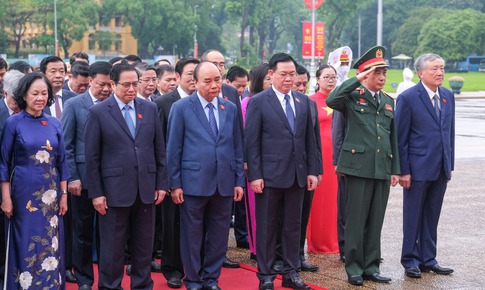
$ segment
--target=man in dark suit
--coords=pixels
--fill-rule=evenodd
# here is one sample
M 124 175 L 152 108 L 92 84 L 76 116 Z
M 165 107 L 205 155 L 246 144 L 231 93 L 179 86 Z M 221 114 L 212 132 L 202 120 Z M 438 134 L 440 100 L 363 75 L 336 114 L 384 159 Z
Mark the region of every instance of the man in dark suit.
M 241 248 L 249 248 L 248 237 L 246 226 L 246 214 L 244 201 L 234 202 L 234 232 L 237 246 Z M 225 83 L 223 83 L 220 95 L 218 96 L 230 101 L 236 105 L 237 109 L 240 130 L 242 135 L 244 136 L 244 132 L 242 118 L 242 112 L 238 90 L 232 86 Z M 214 64 L 218 69 L 222 78 L 225 73 L 225 59 L 221 52 L 214 49 L 209 49 L 202 54 L 201 59 L 202 62 L 206 61 Z M 226 257 L 223 266 L 229 268 L 239 268 L 239 263 L 232 261 Z
M 74 275 L 76 276 L 80 290 L 90 290 L 94 282 L 94 276 L 92 264 L 93 228 L 95 213 L 91 199 L 88 196 L 88 186 L 86 178 L 85 155 L 85 127 L 90 107 L 106 99 L 111 95 L 112 91 L 110 80 L 110 72 L 112 65 L 107 62 L 96 62 L 89 69 L 89 88 L 86 92 L 66 101 L 62 120 L 62 124 L 66 149 L 66 155 L 71 174 L 68 184 L 68 190 L 71 195 L 71 209 L 73 220 L 73 257 Z
M 198 91 L 187 98 L 175 103 L 172 107 L 169 119 L 168 130 L 167 155 L 170 187 L 173 202 L 180 205 L 181 241 L 181 252 L 186 274 L 184 281 L 187 289 L 204 289 L 219 290 L 218 282 L 227 247 L 232 200 L 241 201 L 243 194 L 244 179 L 243 160 L 243 144 L 235 105 L 218 97 L 221 87 L 221 77 L 217 68 L 211 63 L 203 62 L 196 67 L 194 74 Z M 203 244 L 205 249 L 203 258 L 201 252 Z
M 62 89 L 71 91 L 77 94 L 82 94 L 88 89 L 90 81 L 89 78 L 89 64 L 83 61 L 78 61 L 71 65 L 70 71 L 68 75 L 68 81 L 64 83 Z
M 174 204 L 171 199 L 167 199 L 161 203 L 162 209 L 162 253 L 161 262 L 162 272 L 170 288 L 180 288 L 182 284 L 181 280 L 184 276 L 184 270 L 180 254 L 180 209 L 179 205 Z M 167 132 L 168 118 L 172 105 L 183 97 L 185 98 L 195 92 L 196 88 L 193 76 L 195 68 L 200 62 L 197 58 L 182 58 L 177 63 L 175 68 L 176 76 L 180 83 L 174 90 L 164 95 L 160 96 L 154 101 L 158 108 L 158 112 L 164 137 L 168 143 Z
M 3 76 L 4 94 L 3 98 L 0 94 L 0 140 L 2 135 L 5 122 L 10 115 L 20 112 L 16 102 L 13 98 L 13 93 L 17 87 L 20 80 L 24 75 L 24 74 L 16 70 L 10 70 Z M 0 286 L 3 287 L 4 276 L 5 268 L 5 257 L 6 253 L 5 236 L 5 217 L 3 211 L 0 214 Z M 1 195 L 1 188 L 0 193 Z
M 398 132 L 401 175 L 400 183 L 403 187 L 403 241 L 401 263 L 405 269 L 405 273 L 408 277 L 419 278 L 422 272 L 432 271 L 438 274 L 444 275 L 452 273 L 453 269 L 440 266 L 436 260 L 437 228 L 443 201 L 448 182 L 454 169 L 455 113 L 455 102 L 453 93 L 441 86 L 444 78 L 445 61 L 437 54 L 424 54 L 417 58 L 415 64 L 416 71 L 421 81 L 416 85 L 400 94 L 397 100 L 396 117 Z
M 274 289 L 273 281 L 276 275 L 272 268 L 275 261 L 277 226 L 277 218 L 280 210 L 283 210 L 282 233 L 282 252 L 284 264 L 282 286 L 297 289 L 310 289 L 300 277 L 298 271 L 300 267 L 299 246 L 300 241 L 302 205 L 305 185 L 310 190 L 315 190 L 317 183 L 317 151 L 309 101 L 307 96 L 292 90 L 294 79 L 296 75 L 296 63 L 290 55 L 283 53 L 277 53 L 271 58 L 269 64 L 269 73 L 272 78 L 272 87 L 250 98 L 247 110 L 246 127 L 246 149 L 248 168 L 248 178 L 251 183 L 251 187 L 256 194 L 257 245 L 258 276 L 260 280 L 259 289 Z
M 393 187 L 398 183 L 399 165 L 397 142 L 397 135 L 394 122 L 394 100 L 382 91 L 386 79 L 387 65 L 384 60 L 385 48 L 381 46 L 376 46 L 369 50 L 355 63 L 354 68 L 358 69 L 359 75 L 345 81 L 330 93 L 326 101 L 328 106 L 343 113 L 346 121 L 346 134 L 342 147 L 336 171 L 345 175 L 346 181 L 347 201 L 345 225 L 345 266 L 348 277 L 348 282 L 353 285 L 362 285 L 364 279 L 380 283 L 389 283 L 391 279 L 380 274 L 379 268 L 381 255 L 380 250 L 380 237 L 391 184 Z
M 85 129 L 85 152 L 87 179 L 89 189 L 88 194 L 99 214 L 100 248 L 98 289 L 120 289 L 123 275 L 124 251 L 128 236 L 131 235 L 130 248 L 132 256 L 131 285 L 132 289 L 152 289 L 153 281 L 150 276 L 150 266 L 154 236 L 155 214 L 155 204 L 159 204 L 166 194 L 167 184 L 165 161 L 165 146 L 155 104 L 136 97 L 139 78 L 135 68 L 130 65 L 120 64 L 114 66 L 110 73 L 111 83 L 114 94 L 100 104 L 90 107 Z
M 59 56 L 49 56 L 41 60 L 40 67 L 41 71 L 51 83 L 54 95 L 54 103 L 50 107 L 46 106 L 43 110 L 45 113 L 55 117 L 59 120 L 61 120 L 64 103 L 69 99 L 77 95 L 78 94 L 62 88 L 66 72 L 67 72 L 67 66 Z M 66 281 L 72 283 L 78 283 L 72 271 L 73 267 L 72 252 L 72 241 L 73 237 L 72 232 L 72 213 L 68 210 L 64 217 L 64 233 L 65 237 L 64 241 L 65 245 L 65 260 L 66 274 L 65 272 Z M 71 208 L 71 199 L 69 194 L 68 197 L 68 208 Z

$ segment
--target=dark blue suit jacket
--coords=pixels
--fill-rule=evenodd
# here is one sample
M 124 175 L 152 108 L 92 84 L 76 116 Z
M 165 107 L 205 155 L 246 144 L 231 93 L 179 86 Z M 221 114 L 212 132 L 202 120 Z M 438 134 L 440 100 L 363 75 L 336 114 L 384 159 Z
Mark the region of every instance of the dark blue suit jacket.
M 1 94 L 0 101 L 0 141 L 3 131 L 3 127 L 4 129 L 6 119 L 11 116 L 10 115 L 7 106 L 5 103 L 5 97 L 2 95 Z
M 167 156 L 170 188 L 182 187 L 184 195 L 197 196 L 212 196 L 217 190 L 221 196 L 233 196 L 235 186 L 245 187 L 245 182 L 243 168 L 243 143 L 238 122 L 236 106 L 228 101 L 218 97 L 219 131 L 216 139 L 213 138 L 213 133 L 196 92 L 190 96 L 172 104 L 168 122 L 167 139 Z
M 138 194 L 142 202 L 146 204 L 154 203 L 154 190 L 168 190 L 165 160 L 165 146 L 156 107 L 153 103 L 139 98 L 134 99 L 136 115 L 135 139 L 131 134 L 115 99 L 114 94 L 101 103 L 90 107 L 85 129 L 85 152 L 87 179 L 89 188 L 89 197 L 94 198 L 106 195 L 108 206 L 121 207 L 132 206 Z
M 318 168 L 316 142 L 309 100 L 307 96 L 292 90 L 296 114 L 295 126 L 296 130 L 295 135 L 292 131 L 284 111 L 272 87 L 257 94 L 250 98 L 247 109 L 245 133 L 249 181 L 263 178 L 265 187 L 282 188 L 288 188 L 292 186 L 296 179 L 300 187 L 305 187 L 307 176 L 312 175 L 317 176 L 320 170 Z
M 64 107 L 61 121 L 63 130 L 66 149 L 66 154 L 67 160 L 71 174 L 71 177 L 69 181 L 80 180 L 84 189 L 88 188 L 87 186 L 85 164 L 85 144 L 84 137 L 85 125 L 87 120 L 89 108 L 94 105 L 88 90 L 86 92 L 68 100 L 64 103 Z
M 441 107 L 441 119 L 436 116 L 435 110 L 429 96 L 422 83 L 420 81 L 418 84 L 400 94 L 397 100 L 396 111 L 396 118 L 400 160 L 401 174 L 411 174 L 412 180 L 419 181 L 433 181 L 438 179 L 440 172 L 443 167 L 447 178 L 451 180 L 451 173 L 454 169 L 455 102 L 453 93 L 443 87 L 439 87 L 439 91 Z

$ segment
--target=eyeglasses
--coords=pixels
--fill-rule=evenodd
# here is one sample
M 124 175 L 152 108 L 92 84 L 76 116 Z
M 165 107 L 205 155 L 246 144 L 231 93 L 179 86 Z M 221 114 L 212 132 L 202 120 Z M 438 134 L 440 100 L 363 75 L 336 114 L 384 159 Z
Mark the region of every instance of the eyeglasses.
M 324 77 L 320 77 L 320 79 L 327 81 L 331 80 L 332 81 L 336 81 L 337 77 L 335 76 L 322 76 Z
M 136 82 L 131 82 L 117 83 L 117 84 L 122 86 L 123 88 L 127 90 L 131 88 L 129 87 L 133 87 L 135 90 L 138 86 L 138 81 Z
M 146 78 L 144 79 L 140 79 L 140 83 L 143 82 L 148 83 L 153 82 L 155 83 L 159 81 L 159 78 Z

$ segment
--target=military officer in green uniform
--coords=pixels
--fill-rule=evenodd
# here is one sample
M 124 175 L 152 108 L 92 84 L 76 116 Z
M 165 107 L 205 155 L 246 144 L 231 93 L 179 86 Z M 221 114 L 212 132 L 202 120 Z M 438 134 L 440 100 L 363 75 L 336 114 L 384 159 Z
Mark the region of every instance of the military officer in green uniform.
M 345 266 L 348 277 L 348 282 L 353 285 L 363 285 L 363 280 L 370 280 L 375 282 L 384 283 L 391 282 L 390 278 L 381 275 L 379 269 L 381 253 L 380 248 L 381 231 L 390 189 L 390 185 L 394 186 L 398 183 L 400 170 L 399 163 L 397 137 L 394 119 L 394 100 L 382 90 L 386 80 L 387 63 L 384 61 L 385 47 L 377 46 L 369 50 L 355 63 L 354 68 L 358 70 L 357 76 L 347 80 L 329 94 L 326 101 L 329 107 L 344 113 L 346 121 L 346 134 L 342 147 L 337 167 L 337 172 L 345 175 L 347 199 L 347 203 L 345 215 Z

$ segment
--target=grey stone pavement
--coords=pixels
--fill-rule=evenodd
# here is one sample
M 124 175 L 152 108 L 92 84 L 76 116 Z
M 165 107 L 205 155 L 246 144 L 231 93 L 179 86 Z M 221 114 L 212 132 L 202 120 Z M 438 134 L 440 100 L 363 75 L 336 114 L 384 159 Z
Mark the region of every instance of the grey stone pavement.
M 485 184 L 482 180 L 485 170 L 485 91 L 474 93 L 463 93 L 456 98 L 456 151 L 455 168 L 452 179 L 449 183 L 442 210 L 438 232 L 438 251 L 437 260 L 441 265 L 454 268 L 455 272 L 450 275 L 442 276 L 431 273 L 424 273 L 421 279 L 414 279 L 406 277 L 400 262 L 400 258 L 402 238 L 402 189 L 399 185 L 391 190 L 382 235 L 382 256 L 384 260 L 381 266 L 381 273 L 392 278 L 392 282 L 388 284 L 380 284 L 366 281 L 360 289 L 485 289 Z M 359 287 L 351 286 L 347 283 L 347 278 L 343 265 L 339 260 L 338 254 L 315 254 L 309 253 L 306 260 L 321 267 L 317 273 L 302 273 L 302 278 L 306 281 L 330 289 L 359 289 Z M 249 259 L 249 251 L 235 247 L 234 237 L 231 230 L 228 257 L 236 261 L 255 266 L 255 262 Z M 247 289 L 256 289 L 257 285 L 248 285 Z

